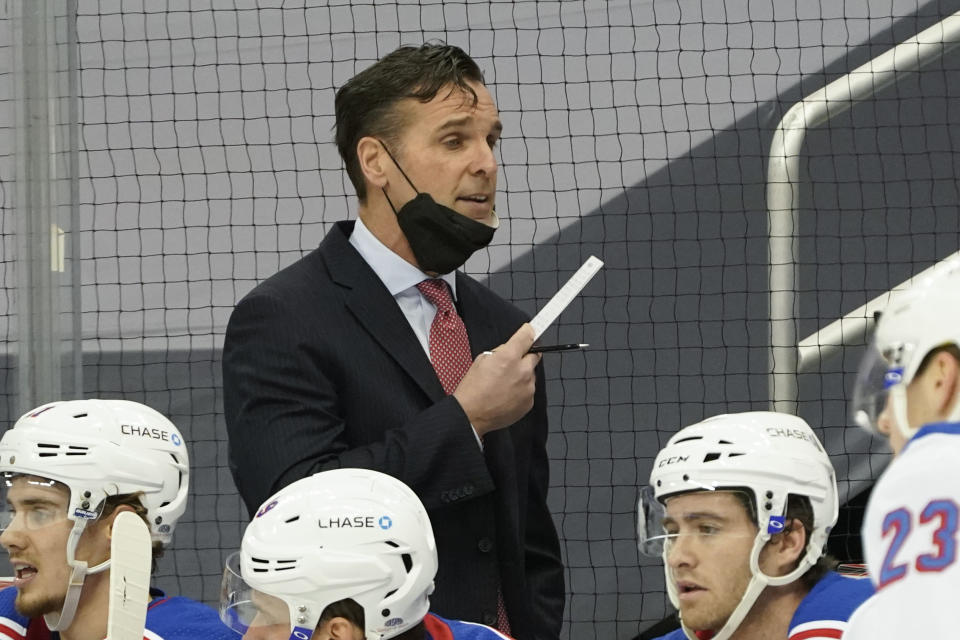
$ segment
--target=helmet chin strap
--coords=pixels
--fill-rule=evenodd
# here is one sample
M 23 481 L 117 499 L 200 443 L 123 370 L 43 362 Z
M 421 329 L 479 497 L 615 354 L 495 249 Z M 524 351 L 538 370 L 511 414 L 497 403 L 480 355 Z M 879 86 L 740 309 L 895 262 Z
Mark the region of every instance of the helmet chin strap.
M 109 568 L 110 564 L 110 558 L 89 569 L 87 561 L 75 560 L 75 552 L 81 536 L 88 521 L 83 518 L 76 518 L 67 542 L 66 553 L 68 565 L 72 568 L 67 590 L 62 609 L 57 613 L 44 614 L 44 619 L 50 631 L 60 631 L 69 627 L 73 621 L 86 576 L 99 573 Z
M 910 427 L 907 416 L 907 410 L 906 385 L 901 383 L 891 387 L 889 392 L 895 427 L 904 438 L 905 441 L 910 439 L 918 430 Z
M 763 548 L 772 536 L 761 529 L 756 535 L 750 558 L 751 579 L 740 601 L 721 628 L 712 636 L 711 640 L 728 640 L 749 612 L 764 589 L 768 586 L 779 586 L 791 583 L 805 573 L 816 561 L 820 554 L 808 543 L 807 552 L 794 570 L 783 576 L 769 576 L 759 568 L 759 557 Z M 675 582 L 670 574 L 665 551 L 664 562 L 668 592 L 672 604 L 680 611 L 679 601 Z M 682 613 L 680 614 L 681 626 L 688 640 L 698 640 L 694 630 L 689 628 L 683 621 Z

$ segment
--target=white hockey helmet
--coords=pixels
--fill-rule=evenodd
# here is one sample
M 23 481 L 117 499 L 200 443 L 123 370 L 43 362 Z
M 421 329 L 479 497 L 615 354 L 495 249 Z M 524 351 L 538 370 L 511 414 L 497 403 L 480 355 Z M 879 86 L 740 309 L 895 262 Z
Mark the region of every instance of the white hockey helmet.
M 146 510 L 153 540 L 168 544 L 178 520 L 185 512 L 189 480 L 188 454 L 180 432 L 168 419 L 150 407 L 132 401 L 91 399 L 48 403 L 25 414 L 0 439 L 0 472 L 8 482 L 15 476 L 33 476 L 58 482 L 67 487 L 70 493 L 66 518 L 74 522 L 67 545 L 66 556 L 72 571 L 67 597 L 60 613 L 45 616 L 50 630 L 65 629 L 72 621 L 85 575 L 106 571 L 110 564 L 109 559 L 93 567 L 75 559 L 77 545 L 87 523 L 100 517 L 104 498 L 142 492 L 141 501 Z
M 960 258 L 958 254 L 938 264 L 929 275 L 918 280 L 908 289 L 894 293 L 888 306 L 880 315 L 871 344 L 861 361 L 853 396 L 852 413 L 857 424 L 873 433 L 878 433 L 878 420 L 886 407 L 889 397 L 893 421 L 905 439 L 909 439 L 922 424 L 912 428 L 907 421 L 906 389 L 914 378 L 925 357 L 933 350 L 949 345 L 960 346 Z M 960 400 L 956 400 L 947 421 L 960 421 Z
M 51 479 L 66 485 L 70 490 L 68 519 L 95 519 L 97 505 L 107 496 L 143 493 L 141 499 L 146 509 L 153 539 L 168 545 L 178 520 L 185 511 L 188 491 L 189 469 L 188 454 L 179 430 L 165 417 L 154 409 L 132 401 L 91 399 L 57 402 L 44 405 L 22 416 L 0 439 L 0 473 L 30 475 Z
M 362 469 L 340 469 L 323 472 L 297 481 L 278 492 L 263 504 L 244 533 L 240 552 L 228 559 L 221 592 L 221 620 L 241 633 L 258 624 L 288 623 L 291 639 L 311 637 L 326 606 L 350 597 L 364 610 L 365 637 L 369 640 L 392 638 L 420 623 L 427 613 L 438 563 L 435 541 L 426 510 L 414 492 L 402 482 L 383 473 Z M 260 602 L 279 599 L 285 605 L 267 614 Z
M 806 422 L 799 417 L 781 413 L 760 411 L 716 416 L 682 429 L 673 435 L 655 459 L 648 486 L 642 493 L 638 510 L 638 544 L 641 552 L 649 555 L 655 552 L 662 554 L 669 598 L 679 610 L 677 588 L 667 561 L 667 545 L 661 544 L 673 536 L 662 531 L 666 500 L 672 496 L 690 492 L 732 490 L 745 492 L 751 499 L 757 529 L 750 560 L 752 579 L 738 606 L 712 640 L 725 640 L 735 631 L 765 586 L 787 584 L 799 578 L 821 558 L 828 536 L 838 517 L 838 495 L 834 469 L 819 440 Z M 760 552 L 770 538 L 784 529 L 788 500 L 791 495 L 808 497 L 813 513 L 813 524 L 804 556 L 794 570 L 783 576 L 767 576 L 759 567 Z M 695 638 L 693 630 L 683 627 L 689 639 Z

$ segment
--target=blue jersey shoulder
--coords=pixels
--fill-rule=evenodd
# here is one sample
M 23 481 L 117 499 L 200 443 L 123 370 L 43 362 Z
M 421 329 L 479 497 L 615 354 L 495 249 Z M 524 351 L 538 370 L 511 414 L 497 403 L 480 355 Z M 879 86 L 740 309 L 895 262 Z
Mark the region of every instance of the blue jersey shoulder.
M 26 632 L 26 628 L 29 623 L 29 619 L 16 611 L 14 603 L 17 595 L 17 589 L 14 587 L 7 587 L 0 590 L 0 627 L 5 627 L 8 632 L 16 637 L 23 637 Z
M 872 595 L 873 587 L 869 579 L 862 577 L 845 576 L 834 572 L 830 572 L 819 581 L 803 600 L 795 612 L 790 625 L 791 630 L 800 625 L 823 621 L 846 621 L 857 607 Z M 681 629 L 677 629 L 655 640 L 686 640 L 686 636 Z
M 446 619 L 429 612 L 424 619 L 426 630 L 426 640 L 509 640 L 508 637 L 489 627 L 480 624 Z
M 831 571 L 814 586 L 801 603 L 794 614 L 790 627 L 793 628 L 799 625 L 822 620 L 846 621 L 857 607 L 872 595 L 874 591 L 871 581 L 865 577 L 847 576 Z
M 208 640 L 237 640 L 237 635 L 220 621 L 218 614 L 208 606 L 185 597 L 163 598 L 152 601 L 147 611 L 146 629 L 161 640 L 185 640 L 197 638 Z
M 198 638 L 213 640 L 236 640 L 236 634 L 223 624 L 214 610 L 203 604 L 184 597 L 164 598 L 161 592 L 152 589 L 152 594 L 158 597 L 151 602 L 147 612 L 145 636 L 161 640 L 191 640 Z M 0 626 L 6 627 L 18 637 L 22 637 L 31 620 L 17 612 L 14 605 L 17 593 L 16 588 L 8 587 L 0 591 Z

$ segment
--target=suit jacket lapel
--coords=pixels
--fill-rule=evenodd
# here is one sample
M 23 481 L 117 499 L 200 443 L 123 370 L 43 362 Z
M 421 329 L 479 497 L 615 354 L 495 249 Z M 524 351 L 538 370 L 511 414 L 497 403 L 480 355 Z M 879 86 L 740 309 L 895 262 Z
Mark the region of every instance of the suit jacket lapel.
M 343 287 L 345 304 L 358 321 L 408 375 L 412 377 L 426 394 L 434 401 L 442 399 L 445 394 L 430 361 L 398 305 L 381 281 L 348 241 L 353 225 L 353 221 L 336 223 L 320 245 L 320 253 L 324 258 L 332 280 Z

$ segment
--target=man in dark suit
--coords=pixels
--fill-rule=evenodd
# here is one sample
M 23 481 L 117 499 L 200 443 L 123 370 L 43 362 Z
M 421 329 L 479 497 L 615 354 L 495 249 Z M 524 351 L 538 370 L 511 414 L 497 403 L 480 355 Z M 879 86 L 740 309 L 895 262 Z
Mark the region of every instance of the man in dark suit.
M 350 80 L 336 96 L 336 141 L 358 195 L 358 221 L 337 223 L 316 250 L 259 285 L 238 304 L 228 325 L 223 354 L 225 413 L 230 441 L 230 465 L 238 488 L 251 514 L 266 497 L 299 478 L 334 467 L 363 467 L 386 472 L 412 486 L 427 508 L 435 531 L 440 564 L 432 607 L 440 615 L 496 625 L 520 640 L 558 638 L 564 603 L 563 573 L 556 530 L 546 504 L 548 481 L 546 402 L 540 356 L 528 353 L 535 335 L 522 312 L 455 268 L 488 242 L 498 221 L 494 208 L 497 166 L 494 150 L 503 125 L 477 64 L 459 48 L 442 44 L 400 48 Z

